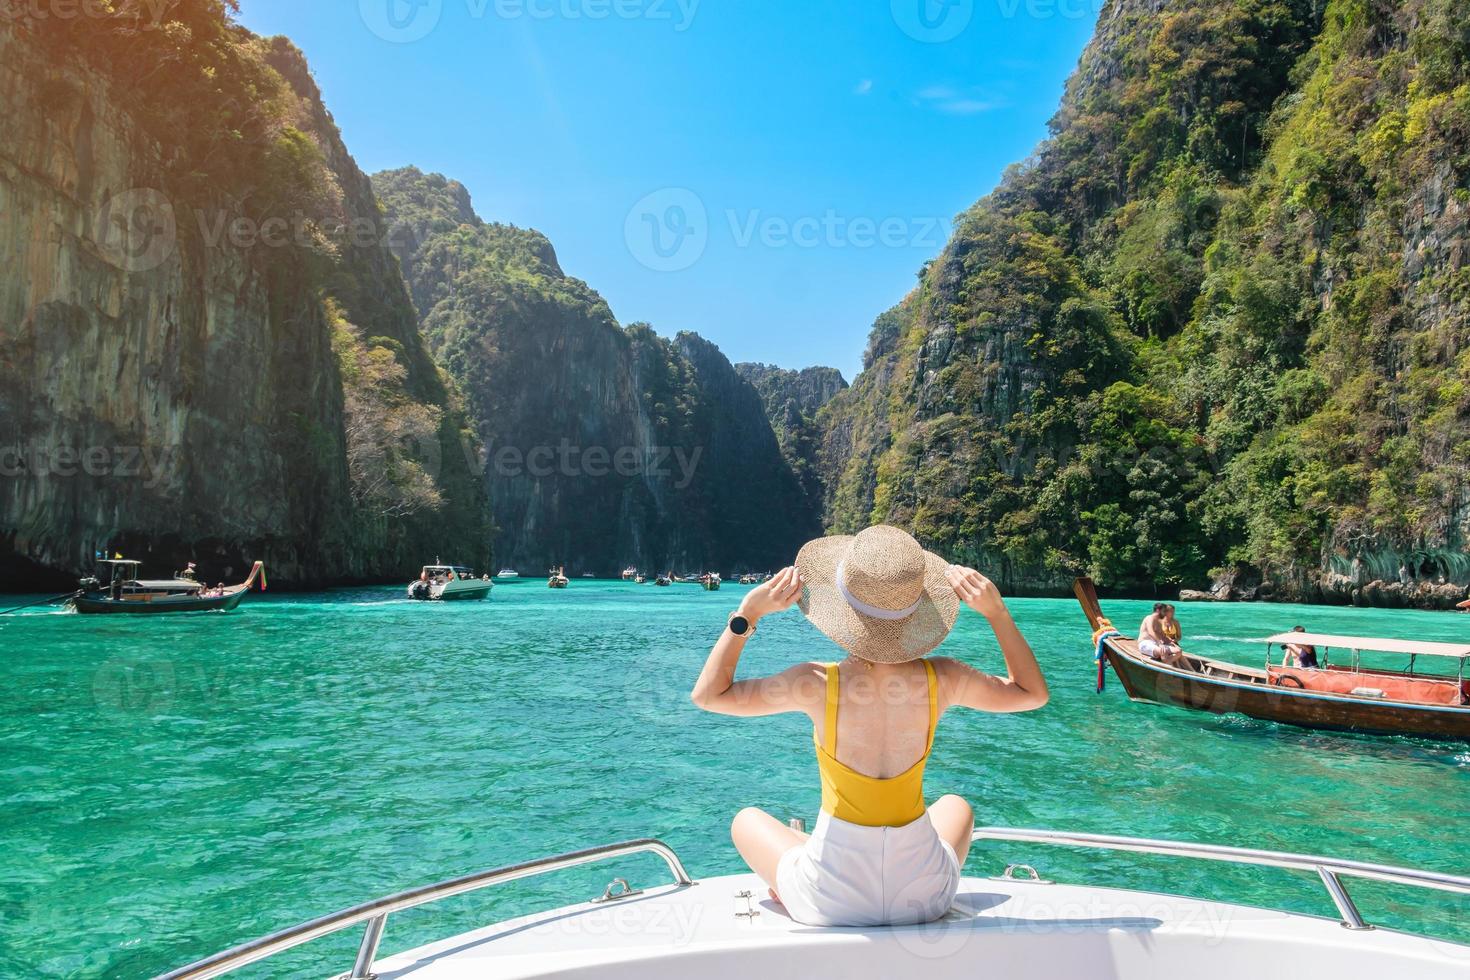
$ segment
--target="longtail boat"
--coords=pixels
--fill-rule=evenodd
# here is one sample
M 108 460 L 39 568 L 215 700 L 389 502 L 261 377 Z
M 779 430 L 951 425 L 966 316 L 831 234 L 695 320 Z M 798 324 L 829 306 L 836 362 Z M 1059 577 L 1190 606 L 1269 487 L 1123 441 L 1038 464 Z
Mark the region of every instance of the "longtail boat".
M 235 610 L 258 580 L 263 592 L 266 587 L 264 562 L 256 561 L 247 580 L 240 585 L 211 588 L 189 577 L 181 576 L 164 580 L 142 580 L 137 577 L 142 563 L 118 558 L 99 561 L 96 575 L 82 581 L 80 591 L 69 600 L 78 612 L 86 614 L 155 614 Z
M 1186 653 L 1180 666 L 1169 665 L 1141 654 L 1136 640 L 1126 637 L 1104 616 L 1092 581 L 1083 577 L 1073 588 L 1093 630 L 1093 645 L 1098 664 L 1098 691 L 1102 690 L 1108 665 L 1118 675 L 1130 699 L 1223 714 L 1233 713 L 1309 729 L 1470 741 L 1470 683 L 1464 676 L 1470 645 L 1291 632 L 1266 638 L 1266 662 L 1260 669 L 1242 666 Z M 1322 666 L 1310 669 L 1272 662 L 1273 651 L 1291 646 L 1313 646 L 1323 652 Z M 1399 671 L 1362 666 L 1362 652 L 1408 655 L 1408 668 Z M 1440 658 L 1459 665 L 1456 677 L 1415 672 L 1419 658 Z M 1331 650 L 1350 652 L 1348 663 L 1331 663 Z
M 559 566 L 550 570 L 548 581 L 548 587 L 552 589 L 568 589 L 570 582 L 565 573 L 564 566 Z

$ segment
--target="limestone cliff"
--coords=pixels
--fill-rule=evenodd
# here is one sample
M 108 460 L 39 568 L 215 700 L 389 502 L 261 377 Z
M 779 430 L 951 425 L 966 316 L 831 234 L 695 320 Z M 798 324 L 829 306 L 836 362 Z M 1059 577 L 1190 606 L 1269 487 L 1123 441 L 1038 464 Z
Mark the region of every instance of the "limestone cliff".
M 486 451 L 486 484 L 495 511 L 497 560 L 531 574 L 563 563 L 574 573 L 613 574 L 632 563 L 648 571 L 768 569 L 790 560 L 801 543 L 821 530 L 818 516 L 783 458 L 758 396 L 715 347 L 690 334 L 666 341 L 644 323 L 622 328 L 594 289 L 564 273 L 548 240 L 537 232 L 481 221 L 460 184 L 409 168 L 375 175 L 374 183 L 393 226 L 391 241 L 407 274 L 431 350 L 462 388 Z
M 833 527 L 894 520 L 957 558 L 981 564 L 1012 590 L 1059 592 L 1080 572 L 1131 592 L 1215 587 L 1257 597 L 1443 605 L 1470 585 L 1470 355 L 1465 262 L 1470 185 L 1470 8 L 1454 0 L 1258 0 L 1110 0 L 1052 124 L 1052 137 L 959 220 L 953 241 L 925 270 L 918 289 L 878 325 L 867 372 L 825 410 L 824 475 Z
M 835 368 L 816 367 L 795 371 L 760 363 L 740 363 L 735 368 L 759 393 L 766 413 L 788 464 L 801 483 L 812 509 L 820 514 L 824 507 L 824 488 L 819 458 L 823 437 L 818 415 L 825 406 L 848 388 L 847 382 Z
M 486 508 L 462 445 L 462 418 L 423 345 L 368 182 L 346 152 L 297 51 L 284 41 L 254 38 L 207 5 L 178 8 L 164 31 L 139 31 L 110 17 L 0 22 L 0 445 L 0 586 L 63 585 L 101 550 L 121 550 L 163 573 L 196 559 L 210 581 L 241 575 L 251 558 L 268 561 L 273 582 L 296 584 L 403 576 L 436 553 L 488 564 Z

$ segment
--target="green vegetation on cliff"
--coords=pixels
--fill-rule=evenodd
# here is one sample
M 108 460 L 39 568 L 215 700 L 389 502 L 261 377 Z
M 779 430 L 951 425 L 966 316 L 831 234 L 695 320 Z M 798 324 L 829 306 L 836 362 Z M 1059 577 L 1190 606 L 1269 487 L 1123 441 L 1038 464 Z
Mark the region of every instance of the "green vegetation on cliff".
M 989 566 L 1014 586 L 1055 590 L 1078 572 L 1130 589 L 1204 584 L 1212 570 L 1263 578 L 1283 595 L 1343 597 L 1371 577 L 1419 574 L 1470 577 L 1464 555 L 1470 446 L 1465 252 L 1470 183 L 1470 8 L 1453 0 L 1170 0 L 1112 0 L 1039 153 L 960 219 L 953 242 L 925 271 L 918 289 L 875 330 L 868 373 L 824 412 L 831 523 L 842 529 L 877 519 L 902 522 L 958 557 Z

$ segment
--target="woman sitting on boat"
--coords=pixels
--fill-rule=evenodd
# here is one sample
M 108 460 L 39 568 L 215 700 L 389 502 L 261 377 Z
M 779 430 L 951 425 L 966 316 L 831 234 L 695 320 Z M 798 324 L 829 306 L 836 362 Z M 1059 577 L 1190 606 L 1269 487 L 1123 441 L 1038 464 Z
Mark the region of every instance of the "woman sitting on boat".
M 812 720 L 823 807 L 810 837 L 755 807 L 740 811 L 730 828 L 737 850 L 796 921 L 815 926 L 868 926 L 928 922 L 945 915 L 955 895 L 973 831 L 972 809 L 960 796 L 943 796 L 926 809 L 922 779 L 940 716 L 952 706 L 991 712 L 1017 712 L 1038 709 L 1048 701 L 1048 689 L 1035 658 L 994 585 L 977 571 L 950 566 L 899 529 L 879 526 L 852 537 L 832 537 L 808 543 L 792 567 L 750 592 L 713 649 L 693 692 L 693 703 L 710 712 L 749 717 L 802 712 Z M 772 677 L 734 681 L 739 657 L 761 618 L 798 605 L 811 622 L 849 654 L 840 664 L 802 663 Z M 991 676 L 950 658 L 925 659 L 951 632 L 962 602 L 989 620 L 1007 664 L 1008 677 Z

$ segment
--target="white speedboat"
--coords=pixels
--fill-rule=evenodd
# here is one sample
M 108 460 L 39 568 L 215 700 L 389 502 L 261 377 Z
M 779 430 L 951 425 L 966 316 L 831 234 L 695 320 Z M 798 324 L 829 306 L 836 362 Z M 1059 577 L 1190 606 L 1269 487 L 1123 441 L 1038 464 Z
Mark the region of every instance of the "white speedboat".
M 420 579 L 408 585 L 408 598 L 427 601 L 484 600 L 490 593 L 494 585 L 488 577 L 475 577 L 473 570 L 466 566 L 436 565 L 424 566 Z
M 495 577 L 499 579 L 518 579 L 520 576 L 517 570 L 507 568 L 499 571 Z
M 965 878 L 947 917 L 925 926 L 838 929 L 805 927 L 791 920 L 753 874 L 694 881 L 671 848 L 656 840 L 639 840 L 517 864 L 389 896 L 256 940 L 165 975 L 161 980 L 201 980 L 222 975 L 324 936 L 355 927 L 365 929 L 354 967 L 343 980 L 409 980 L 571 978 L 626 980 L 841 978 L 848 980 L 1015 978 L 1034 980 L 1228 980 L 1289 975 L 1295 980 L 1463 980 L 1470 972 L 1470 945 L 1368 925 L 1348 893 L 1344 879 L 1363 879 L 1470 895 L 1470 877 L 1294 854 L 1099 835 L 991 828 L 977 830 L 970 862 L 993 864 L 997 876 Z M 1039 845 L 1093 848 L 1273 868 L 1316 875 L 1338 911 L 1335 919 L 1216 902 L 1196 897 L 1053 883 L 1026 865 L 1004 864 L 1003 851 L 1034 853 Z M 378 955 L 390 915 L 504 882 L 649 852 L 665 861 L 674 882 L 640 889 L 619 877 L 591 900 L 484 927 L 399 954 Z

